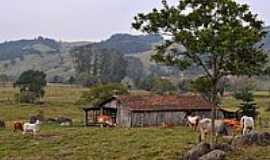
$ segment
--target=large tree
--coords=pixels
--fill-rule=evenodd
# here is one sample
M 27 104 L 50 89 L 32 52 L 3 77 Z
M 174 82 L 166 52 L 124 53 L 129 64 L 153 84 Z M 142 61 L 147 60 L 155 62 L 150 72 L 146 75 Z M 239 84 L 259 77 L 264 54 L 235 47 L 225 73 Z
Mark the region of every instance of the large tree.
M 167 36 L 167 40 L 161 45 L 157 47 L 157 51 L 153 58 L 155 61 L 171 65 L 178 66 L 182 71 L 192 66 L 196 66 L 204 71 L 204 77 L 208 79 L 211 91 L 210 96 L 210 100 L 213 104 L 217 104 L 217 86 L 220 79 L 228 75 L 256 75 L 264 73 L 268 59 L 267 55 L 264 51 L 259 43 L 266 34 L 263 29 L 263 21 L 259 20 L 256 14 L 252 13 L 248 5 L 244 4 L 239 4 L 232 0 L 180 0 L 177 6 L 169 6 L 166 0 L 162 1 L 163 7 L 160 9 L 154 9 L 149 13 L 140 13 L 134 18 L 133 28 L 150 34 L 157 33 Z M 212 112 L 212 124 L 213 130 L 211 138 L 211 144 L 214 145 L 215 133 L 214 124 L 216 109 L 216 105 L 213 105 Z M 181 51 L 177 49 L 171 48 L 172 44 L 184 45 L 185 49 Z
M 29 70 L 24 72 L 19 76 L 19 77 L 14 84 L 15 87 L 19 87 L 20 89 L 20 93 L 22 97 L 28 97 L 32 100 L 27 100 L 27 99 L 23 102 L 29 102 L 33 103 L 36 98 L 41 98 L 44 96 L 45 92 L 44 87 L 45 87 L 47 83 L 46 79 L 46 75 L 44 72 L 40 71 Z

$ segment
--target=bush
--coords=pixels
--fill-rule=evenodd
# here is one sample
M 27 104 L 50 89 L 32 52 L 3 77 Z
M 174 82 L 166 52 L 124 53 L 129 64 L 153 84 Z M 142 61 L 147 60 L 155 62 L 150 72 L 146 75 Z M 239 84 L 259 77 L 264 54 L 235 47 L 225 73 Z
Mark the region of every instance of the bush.
M 149 91 L 156 92 L 154 93 L 161 94 L 168 93 L 177 91 L 177 89 L 175 85 L 169 80 L 167 79 L 163 79 L 159 77 L 149 75 L 151 76 L 147 76 L 144 80 L 143 79 L 139 85 L 139 88 L 142 89 Z
M 90 87 L 89 91 L 83 93 L 82 97 L 81 98 L 80 103 L 91 103 L 93 106 L 98 105 L 99 105 L 99 103 L 107 100 L 111 98 L 116 95 L 119 95 L 128 94 L 128 90 L 124 85 L 116 83 L 111 83 L 109 84 L 104 84 L 106 85 L 101 84 Z
M 44 87 L 45 87 L 47 83 L 46 79 L 46 75 L 45 73 L 40 71 L 29 70 L 24 72 L 23 72 L 15 83 L 14 86 L 15 87 L 19 87 L 20 91 L 19 95 L 17 95 L 19 102 L 34 103 L 36 99 L 41 98 L 44 96 L 45 92 Z

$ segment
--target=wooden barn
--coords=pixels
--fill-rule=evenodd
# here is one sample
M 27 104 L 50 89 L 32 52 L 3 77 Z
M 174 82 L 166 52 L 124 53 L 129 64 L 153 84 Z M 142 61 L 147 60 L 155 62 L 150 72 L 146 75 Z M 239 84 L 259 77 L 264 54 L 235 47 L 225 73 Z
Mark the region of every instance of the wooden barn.
M 97 120 L 97 115 L 108 115 L 112 117 L 117 126 L 126 127 L 146 127 L 166 125 L 173 125 L 173 126 L 185 124 L 186 120 L 185 118 L 187 114 L 194 113 L 203 117 L 210 117 L 212 104 L 207 101 L 199 96 L 159 96 L 155 95 L 153 96 L 124 96 L 114 97 L 102 103 L 98 106 L 94 107 L 85 106 L 84 110 L 85 112 L 85 121 L 87 126 L 95 124 Z M 218 117 L 223 116 L 220 112 Z

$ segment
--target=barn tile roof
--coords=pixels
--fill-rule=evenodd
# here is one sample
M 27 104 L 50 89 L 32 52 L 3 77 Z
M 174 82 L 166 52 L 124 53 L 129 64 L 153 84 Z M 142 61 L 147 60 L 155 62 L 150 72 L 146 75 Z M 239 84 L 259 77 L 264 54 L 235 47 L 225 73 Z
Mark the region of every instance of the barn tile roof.
M 143 111 L 164 110 L 210 110 L 212 106 L 212 104 L 201 96 L 194 95 L 186 96 L 170 96 L 172 95 L 164 96 L 158 96 L 154 95 L 156 96 L 121 96 L 117 98 L 124 106 L 129 108 L 130 110 L 137 111 Z

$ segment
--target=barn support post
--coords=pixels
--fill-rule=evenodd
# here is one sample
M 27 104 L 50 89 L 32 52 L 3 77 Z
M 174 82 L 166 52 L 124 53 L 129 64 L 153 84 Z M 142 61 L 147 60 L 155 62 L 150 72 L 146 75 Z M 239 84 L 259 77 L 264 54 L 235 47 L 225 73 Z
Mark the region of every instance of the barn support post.
M 85 126 L 88 126 L 88 111 L 85 110 Z
M 133 126 L 133 112 L 131 112 L 130 127 L 132 128 Z
M 101 117 L 104 113 L 102 112 L 104 112 L 103 107 L 100 107 L 100 115 Z

